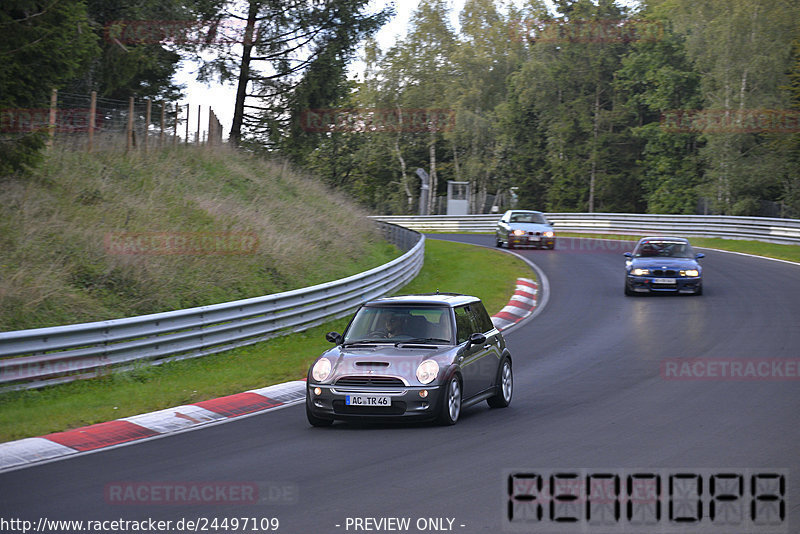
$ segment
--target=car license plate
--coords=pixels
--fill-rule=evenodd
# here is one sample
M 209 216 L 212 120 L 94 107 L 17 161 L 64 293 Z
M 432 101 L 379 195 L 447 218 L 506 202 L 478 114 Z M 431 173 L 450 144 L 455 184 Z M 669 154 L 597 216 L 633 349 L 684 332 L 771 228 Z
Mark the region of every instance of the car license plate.
M 372 406 L 387 407 L 391 406 L 391 398 L 387 396 L 365 395 L 346 395 L 346 405 L 351 406 Z
M 536 236 L 529 236 L 528 240 L 531 242 L 536 242 L 540 241 L 540 237 Z
M 670 278 L 654 278 L 652 282 L 652 283 L 657 284 L 675 284 L 677 280 Z

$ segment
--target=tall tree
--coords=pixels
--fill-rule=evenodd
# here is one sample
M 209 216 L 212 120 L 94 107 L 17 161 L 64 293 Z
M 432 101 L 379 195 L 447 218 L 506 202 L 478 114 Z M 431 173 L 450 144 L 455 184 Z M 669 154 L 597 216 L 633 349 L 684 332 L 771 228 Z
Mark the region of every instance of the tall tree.
M 655 0 L 651 4 L 666 11 L 678 32 L 686 36 L 687 54 L 702 77 L 703 111 L 728 122 L 726 128 L 705 128 L 706 145 L 700 151 L 706 162 L 707 191 L 713 196 L 718 212 L 748 216 L 758 211 L 759 200 L 777 200 L 781 193 L 781 176 L 787 172 L 785 156 L 772 151 L 765 132 L 747 132 L 739 128 L 742 118 L 761 110 L 786 109 L 789 105 L 786 94 L 779 89 L 788 83 L 786 76 L 791 64 L 791 42 L 797 35 L 797 21 L 800 17 L 800 5 L 791 0 L 731 0 L 723 4 L 710 0 Z
M 700 76 L 686 56 L 684 38 L 671 30 L 668 19 L 653 17 L 646 22 L 656 24 L 664 33 L 658 40 L 637 42 L 622 60 L 622 64 L 617 73 L 615 85 L 632 120 L 631 128 L 634 135 L 642 143 L 637 165 L 641 170 L 642 185 L 649 213 L 695 213 L 703 172 L 699 151 L 702 144 L 698 132 L 684 131 L 673 131 L 665 120 L 672 114 L 689 113 L 701 107 Z
M 219 75 L 223 81 L 237 80 L 238 88 L 230 137 L 234 143 L 240 143 L 246 130 L 256 138 L 258 143 L 273 148 L 279 147 L 293 133 L 295 141 L 302 138 L 302 131 L 295 128 L 300 114 L 308 108 L 332 105 L 345 95 L 345 67 L 352 58 L 359 43 L 382 25 L 390 12 L 389 8 L 372 14 L 368 10 L 368 0 L 249 0 L 246 14 L 236 14 L 236 3 L 230 3 L 227 15 L 240 20 L 246 25 L 240 52 L 238 45 L 216 47 L 217 57 L 206 64 L 201 74 L 204 79 Z
M 634 172 L 635 142 L 631 138 L 614 89 L 614 78 L 622 56 L 630 45 L 623 40 L 612 37 L 590 38 L 595 34 L 583 32 L 586 27 L 593 33 L 597 28 L 613 27 L 625 20 L 625 11 L 612 1 L 562 0 L 557 3 L 558 17 L 548 22 L 542 35 L 534 35 L 530 58 L 516 75 L 517 98 L 536 112 L 546 133 L 548 167 L 553 179 L 548 192 L 548 210 L 635 211 L 641 209 L 641 192 Z

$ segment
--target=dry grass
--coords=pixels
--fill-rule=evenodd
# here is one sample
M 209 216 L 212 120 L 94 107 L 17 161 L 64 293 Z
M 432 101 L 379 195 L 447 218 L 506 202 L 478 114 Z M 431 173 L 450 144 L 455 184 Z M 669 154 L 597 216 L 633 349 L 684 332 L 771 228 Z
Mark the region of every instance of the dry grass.
M 0 331 L 107 319 L 215 303 L 272 293 L 336 279 L 389 261 L 398 252 L 381 241 L 358 207 L 312 179 L 293 172 L 288 167 L 227 149 L 210 150 L 193 147 L 179 147 L 144 155 L 140 153 L 52 151 L 41 167 L 28 177 L 0 177 Z M 252 253 L 229 255 L 207 254 L 122 254 L 106 249 L 106 235 L 143 232 L 188 233 L 251 233 L 258 237 L 258 248 Z

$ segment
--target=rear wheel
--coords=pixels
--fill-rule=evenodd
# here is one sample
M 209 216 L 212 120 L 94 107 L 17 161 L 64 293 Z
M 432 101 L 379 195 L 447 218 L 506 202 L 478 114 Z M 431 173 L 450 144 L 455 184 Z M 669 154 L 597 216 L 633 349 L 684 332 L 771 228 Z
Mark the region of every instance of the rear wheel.
M 441 408 L 438 420 L 439 424 L 447 426 L 453 425 L 457 422 L 460 415 L 462 403 L 462 397 L 461 384 L 458 377 L 454 375 L 448 382 L 445 392 L 445 396 L 442 400 Z
M 498 372 L 498 376 L 497 391 L 496 395 L 486 400 L 488 404 L 491 408 L 505 408 L 510 404 L 513 392 L 513 375 L 510 361 L 505 359 Z
M 313 414 L 307 403 L 306 404 L 306 412 L 307 418 L 310 424 L 315 427 L 325 427 L 333 425 L 333 419 L 322 418 L 317 416 Z

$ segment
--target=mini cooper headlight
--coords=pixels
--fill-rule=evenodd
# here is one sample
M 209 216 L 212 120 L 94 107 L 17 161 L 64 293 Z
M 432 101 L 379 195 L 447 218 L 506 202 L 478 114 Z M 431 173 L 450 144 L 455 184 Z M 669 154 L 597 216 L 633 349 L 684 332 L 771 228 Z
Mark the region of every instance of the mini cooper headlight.
M 692 270 L 687 270 L 685 271 L 685 275 L 688 277 L 698 277 L 699 275 L 699 271 L 695 269 L 690 269 Z
M 515 229 L 517 230 L 513 230 L 512 235 L 519 236 L 525 235 L 526 232 L 525 231 L 520 229 Z
M 312 378 L 316 381 L 324 381 L 330 374 L 332 366 L 330 360 L 326 358 L 322 358 L 313 365 L 312 371 Z
M 439 367 L 438 363 L 432 360 L 424 360 L 419 366 L 416 372 L 416 376 L 421 384 L 427 384 L 433 381 L 439 373 Z
M 636 268 L 632 270 L 632 274 L 635 276 L 649 275 L 649 269 L 644 269 Z

